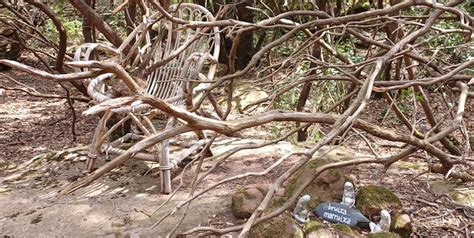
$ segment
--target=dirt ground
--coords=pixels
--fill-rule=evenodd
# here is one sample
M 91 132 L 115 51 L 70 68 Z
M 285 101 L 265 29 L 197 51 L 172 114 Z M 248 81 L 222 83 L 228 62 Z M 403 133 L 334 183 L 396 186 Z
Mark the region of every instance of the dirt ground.
M 157 237 L 166 235 L 179 220 L 181 210 L 152 230 L 152 225 L 181 202 L 188 198 L 188 186 L 192 179 L 190 175 L 183 179 L 183 188 L 155 214 L 152 213 L 169 197 L 159 193 L 159 176 L 153 164 L 139 161 L 131 161 L 98 180 L 88 187 L 66 196 L 58 196 L 58 192 L 68 184 L 83 176 L 86 151 L 82 147 L 90 143 L 94 127 L 98 120 L 96 117 L 82 117 L 81 112 L 89 105 L 76 102 L 78 120 L 76 124 L 77 141 L 72 143 L 71 128 L 71 113 L 64 99 L 48 99 L 33 97 L 18 91 L 9 91 L 5 101 L 0 104 L 0 236 L 8 237 Z M 427 167 L 421 158 L 414 157 L 397 163 L 384 173 L 379 165 L 365 165 L 347 168 L 346 173 L 352 177 L 356 185 L 377 184 L 389 188 L 401 198 L 404 212 L 411 217 L 414 227 L 413 237 L 470 237 L 473 228 L 472 211 L 457 207 L 445 201 L 447 192 L 437 188 L 432 184 L 446 184 L 441 188 L 458 189 L 473 188 L 473 184 L 459 184 L 452 182 L 444 182 L 441 176 L 430 174 L 418 175 Z M 178 231 L 183 231 L 198 226 L 213 225 L 219 227 L 230 226 L 240 222 L 233 217 L 230 208 L 232 191 L 244 185 L 257 183 L 268 184 L 295 162 L 293 158 L 264 177 L 246 179 L 226 184 L 213 190 L 192 203 L 186 217 Z M 239 153 L 231 158 L 198 187 L 198 189 L 229 176 L 251 171 L 262 171 L 288 151 L 301 148 L 305 145 L 293 146 L 285 143 L 257 150 Z M 41 92 L 63 95 L 62 89 L 55 84 L 20 73 L 5 73 Z M 218 145 L 214 149 L 223 151 L 253 140 L 238 140 L 220 137 Z M 353 139 L 345 145 L 360 153 L 369 153 L 362 139 Z M 397 145 L 380 142 L 377 150 L 388 156 Z M 9 80 L 0 75 L 0 85 L 14 86 Z M 180 182 L 178 178 L 172 183 L 175 188 Z M 212 161 L 202 167 L 209 169 Z

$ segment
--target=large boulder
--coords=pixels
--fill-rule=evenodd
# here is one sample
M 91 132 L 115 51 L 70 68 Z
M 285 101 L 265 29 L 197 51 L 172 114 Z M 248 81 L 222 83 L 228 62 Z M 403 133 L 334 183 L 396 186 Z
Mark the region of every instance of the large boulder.
M 249 237 L 252 238 L 303 238 L 304 234 L 301 228 L 296 223 L 289 215 L 281 215 L 277 217 L 264 222 L 252 227 L 249 233 Z
M 413 230 L 412 224 L 409 215 L 405 214 L 400 214 L 402 215 L 396 215 L 392 217 L 392 221 L 390 230 L 399 235 L 403 238 L 408 238 L 410 237 Z
M 232 211 L 235 217 L 243 219 L 249 218 L 262 201 L 264 197 L 268 190 L 265 186 L 259 185 L 250 185 L 243 188 L 239 189 L 232 195 Z
M 402 207 L 400 199 L 392 192 L 389 189 L 373 185 L 369 185 L 360 188 L 356 196 L 356 201 L 355 206 L 366 216 L 373 221 L 374 216 L 379 216 L 381 210 L 383 209 L 398 212 Z
M 307 194 L 311 196 L 311 199 L 307 205 L 312 208 L 316 207 L 319 203 L 328 202 L 336 202 L 341 201 L 342 197 L 344 182 L 353 180 L 345 175 L 340 169 L 330 169 L 325 171 L 321 174 L 304 190 L 302 194 Z M 327 164 L 351 159 L 354 155 L 352 152 L 341 147 L 326 147 L 318 151 L 315 155 L 304 167 L 303 169 L 292 178 L 286 187 L 283 200 L 285 200 L 292 196 L 296 190 L 304 184 L 307 180 L 311 178 L 315 171 L 320 167 Z

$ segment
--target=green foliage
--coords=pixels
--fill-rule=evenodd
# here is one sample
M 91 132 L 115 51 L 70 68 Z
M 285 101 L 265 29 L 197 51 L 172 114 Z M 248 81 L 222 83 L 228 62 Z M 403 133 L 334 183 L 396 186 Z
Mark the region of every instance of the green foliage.
M 324 136 L 324 135 L 321 130 L 318 129 L 314 132 L 313 132 L 311 136 L 313 141 L 316 142 L 317 142 L 323 138 Z
M 69 41 L 73 41 L 79 39 L 82 35 L 82 21 L 72 16 L 65 10 L 67 8 L 66 1 L 56 1 L 49 6 L 53 12 L 55 12 L 57 16 L 60 20 L 65 30 L 68 37 Z M 59 42 L 59 34 L 56 28 L 51 19 L 48 19 L 45 24 L 42 28 L 42 31 L 46 37 L 54 42 Z
M 459 7 L 469 13 L 469 15 L 473 16 L 474 14 L 474 0 L 468 0 L 463 3 L 461 4 L 460 5 Z
M 295 40 L 292 40 L 283 42 L 280 46 L 273 48 L 273 52 L 281 56 L 286 57 L 290 56 L 293 52 L 294 53 L 297 48 L 300 44 L 301 42 L 305 41 L 307 37 L 305 33 L 301 31 L 295 35 Z M 272 35 L 273 38 L 277 39 L 281 36 L 287 32 L 285 32 L 280 30 L 276 30 L 272 32 L 274 33 L 268 35 Z
M 404 114 L 408 114 L 412 112 L 413 108 L 412 110 L 411 104 L 407 104 L 402 102 L 401 103 L 397 103 L 397 104 L 400 109 Z
M 109 15 L 108 21 L 111 26 L 112 27 L 116 29 L 120 28 L 121 27 L 125 27 L 125 18 L 124 13 L 125 12 L 121 11 L 114 14 L 113 13 L 110 17 Z
M 342 54 L 353 62 L 355 63 L 359 63 L 363 61 L 364 57 L 360 55 L 357 54 L 357 44 L 361 44 L 360 40 L 357 39 L 352 36 L 351 36 L 337 42 L 336 47 L 336 51 L 341 54 Z
M 474 50 L 469 47 L 465 46 L 466 40 L 465 35 L 458 31 L 462 29 L 460 23 L 456 21 L 441 20 L 432 26 L 441 30 L 446 31 L 445 33 L 440 33 L 433 31 L 429 34 L 424 37 L 420 37 L 419 41 L 427 41 L 428 39 L 427 46 L 432 48 L 432 52 L 436 52 L 439 50 L 437 57 L 450 63 L 462 63 L 468 60 L 468 58 L 472 56 L 474 52 Z
M 298 100 L 300 91 L 302 91 L 298 88 L 294 88 L 290 90 L 282 95 L 281 95 L 275 100 L 274 107 L 279 109 L 288 110 L 294 110 L 296 107 Z M 310 65 L 308 61 L 304 61 L 304 62 L 297 66 L 296 72 L 293 74 L 289 75 L 289 80 L 279 86 L 280 87 L 274 90 L 277 90 L 285 87 L 289 84 L 295 81 L 301 80 L 302 78 L 306 73 Z

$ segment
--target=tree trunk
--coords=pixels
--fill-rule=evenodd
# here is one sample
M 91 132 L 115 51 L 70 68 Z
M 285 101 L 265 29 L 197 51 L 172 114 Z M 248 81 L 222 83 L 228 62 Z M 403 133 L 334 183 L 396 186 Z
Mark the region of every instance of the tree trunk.
M 106 39 L 116 47 L 119 47 L 122 43 L 123 41 L 121 37 L 104 21 L 103 20 L 100 15 L 93 10 L 87 3 L 82 0 L 69 0 L 70 3 L 77 9 L 82 13 L 82 15 L 90 17 L 91 20 L 94 26 L 104 35 Z M 127 53 L 130 47 L 129 47 L 125 49 L 125 53 Z
M 296 109 L 299 112 L 303 111 L 305 105 L 310 93 L 312 85 L 312 82 L 306 82 L 303 86 L 302 90 L 299 96 L 297 104 Z M 313 44 L 312 52 L 312 56 L 315 58 L 322 60 L 321 53 L 322 53 L 321 48 L 321 46 L 317 42 Z M 308 127 L 307 127 L 298 131 L 297 136 L 297 140 L 300 141 L 304 141 L 308 138 L 308 134 L 307 131 Z M 322 0 L 318 0 L 316 4 L 321 11 L 327 11 L 327 8 L 326 1 Z M 310 68 L 314 68 L 317 66 L 312 62 L 311 61 Z M 314 70 L 309 74 L 314 74 L 317 72 Z M 297 123 L 297 126 L 299 126 L 299 123 Z
M 89 16 L 87 15 L 83 15 L 83 23 L 82 28 L 83 32 L 84 40 L 85 43 L 94 42 L 93 31 L 93 25 L 91 20 Z M 85 0 L 85 3 L 91 7 L 93 9 L 94 9 L 95 1 L 94 4 L 92 0 Z

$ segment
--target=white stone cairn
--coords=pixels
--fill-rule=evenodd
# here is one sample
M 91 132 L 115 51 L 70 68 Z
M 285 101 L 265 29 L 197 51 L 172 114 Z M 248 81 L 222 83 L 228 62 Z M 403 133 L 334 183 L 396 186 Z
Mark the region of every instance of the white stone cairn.
M 307 206 L 307 205 L 310 200 L 310 195 L 304 195 L 299 199 L 293 212 L 293 215 L 294 219 L 301 223 L 303 223 L 309 220 L 309 210 Z

